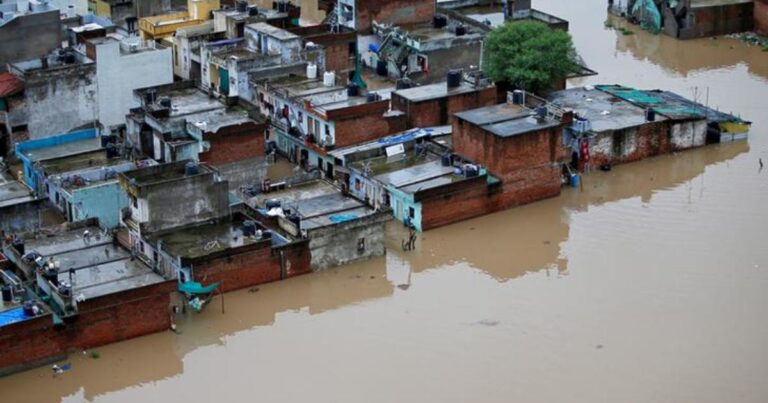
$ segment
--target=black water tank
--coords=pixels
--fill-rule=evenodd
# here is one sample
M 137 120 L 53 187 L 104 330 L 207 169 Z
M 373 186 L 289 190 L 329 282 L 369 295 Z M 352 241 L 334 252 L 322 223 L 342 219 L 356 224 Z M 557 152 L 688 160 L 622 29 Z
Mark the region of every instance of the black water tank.
M 238 0 L 236 4 L 237 8 L 237 11 L 240 12 L 244 13 L 248 11 L 247 9 L 248 7 L 248 2 L 243 0 Z
M 12 288 L 10 285 L 4 285 L 2 288 L 2 301 L 5 302 L 11 302 L 13 297 Z
M 445 16 L 441 15 L 435 15 L 433 19 L 433 24 L 434 28 L 444 28 L 447 24 L 447 19 Z
M 160 104 L 162 107 L 170 109 L 172 106 L 172 102 L 171 98 L 167 97 L 163 97 L 160 101 Z
M 513 104 L 518 105 L 523 105 L 525 101 L 524 100 L 524 94 L 523 92 L 519 90 L 515 90 L 513 93 Z
M 368 103 L 375 102 L 379 100 L 379 96 L 377 93 L 373 92 L 369 92 L 366 97 L 366 99 Z
M 248 9 L 248 15 L 251 16 L 257 16 L 259 13 L 258 7 L 254 6 Z
M 187 176 L 191 176 L 199 174 L 199 164 L 193 161 L 191 161 L 186 163 L 185 168 L 185 175 Z
M 19 254 L 23 256 L 25 253 L 25 245 L 23 240 L 17 239 L 12 242 L 12 246 L 19 252 Z
M 467 31 L 466 27 L 463 25 L 458 25 L 457 27 L 456 25 L 455 32 L 456 36 L 461 36 L 466 35 Z
M 119 156 L 119 153 L 117 148 L 114 144 L 110 143 L 106 148 L 106 155 L 108 159 L 115 158 Z
M 654 122 L 656 119 L 656 113 L 654 109 L 650 108 L 649 108 L 647 109 L 646 110 L 646 121 L 650 122 Z
M 288 3 L 284 1 L 279 1 L 277 4 L 277 11 L 283 13 L 288 11 Z
M 378 60 L 376 68 L 376 71 L 379 76 L 387 76 L 387 65 L 386 61 L 382 60 Z
M 401 78 L 403 79 L 398 79 L 396 82 L 396 88 L 397 90 L 406 89 L 412 88 L 412 83 L 410 79 L 406 78 Z
M 441 159 L 442 165 L 447 167 L 448 166 L 452 166 L 452 156 L 449 152 L 448 154 L 444 154 Z
M 23 307 L 23 311 L 26 316 L 31 316 L 29 317 L 35 316 L 35 312 L 34 307 L 35 305 L 33 301 L 28 300 L 24 302 Z
M 256 233 L 256 229 L 257 229 L 255 221 L 251 220 L 245 220 L 242 227 L 243 236 L 254 236 Z
M 347 95 L 351 97 L 359 96 L 360 89 L 359 85 L 353 82 L 350 82 L 347 86 Z
M 448 88 L 455 88 L 460 86 L 461 84 L 462 74 L 461 70 L 453 69 L 454 70 L 449 70 L 447 74 L 447 84 Z

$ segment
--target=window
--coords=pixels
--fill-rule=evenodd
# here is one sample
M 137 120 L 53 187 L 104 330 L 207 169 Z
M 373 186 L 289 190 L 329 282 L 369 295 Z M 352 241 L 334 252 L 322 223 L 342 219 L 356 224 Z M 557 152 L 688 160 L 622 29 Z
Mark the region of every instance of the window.
M 136 197 L 131 197 L 132 201 L 132 204 L 134 208 L 138 208 L 138 201 Z
M 361 253 L 365 251 L 365 238 L 360 238 L 359 240 L 358 238 L 358 243 L 357 248 L 359 253 L 360 252 Z
M 409 215 L 411 219 L 415 218 L 415 209 L 413 207 L 409 207 Z
M 357 45 L 356 42 L 349 42 L 348 47 L 349 56 L 352 57 L 356 56 L 357 49 Z

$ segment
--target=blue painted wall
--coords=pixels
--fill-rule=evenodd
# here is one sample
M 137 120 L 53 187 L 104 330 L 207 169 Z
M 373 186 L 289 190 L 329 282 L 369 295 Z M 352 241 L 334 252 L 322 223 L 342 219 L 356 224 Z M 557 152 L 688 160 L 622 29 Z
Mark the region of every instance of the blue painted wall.
M 122 209 L 129 206 L 129 200 L 127 195 L 116 180 L 107 183 L 79 189 L 73 191 L 72 204 L 73 202 L 73 221 L 80 221 L 88 218 L 97 217 L 102 225 L 109 228 L 117 227 L 119 223 L 119 214 Z
M 33 162 L 28 159 L 25 153 L 32 150 L 37 150 L 56 146 L 86 139 L 98 137 L 99 133 L 96 129 L 88 129 L 77 131 L 44 138 L 26 141 L 16 144 L 15 149 L 16 156 L 22 161 L 24 168 L 24 180 L 27 185 L 34 190 L 38 190 L 38 183 L 40 179 L 39 174 L 34 172 L 33 166 Z
M 409 222 L 415 227 L 417 231 L 422 231 L 422 227 L 421 223 L 422 219 L 422 207 L 421 203 L 415 202 L 412 194 L 405 193 L 397 189 L 392 186 L 388 186 L 390 201 L 390 206 L 396 219 L 404 223 Z M 410 208 L 414 208 L 414 217 L 410 218 Z

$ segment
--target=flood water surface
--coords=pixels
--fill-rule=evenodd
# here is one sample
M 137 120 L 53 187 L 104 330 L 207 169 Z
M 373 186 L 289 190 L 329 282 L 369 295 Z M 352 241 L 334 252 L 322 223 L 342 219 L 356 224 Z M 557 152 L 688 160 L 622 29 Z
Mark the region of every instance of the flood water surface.
M 626 36 L 605 26 L 604 0 L 556 0 L 535 2 L 542 10 L 569 19 L 576 46 L 587 64 L 601 75 L 575 81 L 570 85 L 617 83 L 649 89 L 664 88 L 740 114 L 755 122 L 749 141 L 717 145 L 591 173 L 584 178 L 584 190 L 564 189 L 563 196 L 421 234 L 414 252 L 403 252 L 399 243 L 408 235 L 398 223 L 388 228 L 389 251 L 384 258 L 225 295 L 225 314 L 217 299 L 202 314 L 189 316 L 179 324 L 179 334 L 168 332 L 99 348 L 100 358 L 74 354 L 71 370 L 54 378 L 47 367 L 0 379 L 0 397 L 3 402 L 91 401 L 106 402 L 166 401 L 371 402 L 541 402 L 564 401 L 589 402 L 763 402 L 768 400 L 768 291 L 768 169 L 759 172 L 758 158 L 768 161 L 768 54 L 730 38 L 682 42 L 641 32 Z

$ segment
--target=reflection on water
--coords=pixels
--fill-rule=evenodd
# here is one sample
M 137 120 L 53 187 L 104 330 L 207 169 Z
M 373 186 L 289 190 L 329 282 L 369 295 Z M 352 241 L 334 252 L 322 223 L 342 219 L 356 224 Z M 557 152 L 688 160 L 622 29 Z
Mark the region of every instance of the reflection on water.
M 643 33 L 625 37 L 605 28 L 604 0 L 536 2 L 544 12 L 569 17 L 576 47 L 590 66 L 602 75 L 574 81 L 569 85 L 620 83 L 645 88 L 666 88 L 688 96 L 694 88 L 710 88 L 710 105 L 742 113 L 755 122 L 749 142 L 717 145 L 618 167 L 610 172 L 592 172 L 584 178 L 584 190 L 566 188 L 560 197 L 423 233 L 414 252 L 403 252 L 399 245 L 406 232 L 395 222 L 388 229 L 389 254 L 384 258 L 225 295 L 226 314 L 221 313 L 218 299 L 202 314 L 189 316 L 179 324 L 180 334 L 163 333 L 100 348 L 100 360 L 75 354 L 72 370 L 54 379 L 48 367 L 0 379 L 1 401 L 227 401 L 416 402 L 517 401 L 765 401 L 768 391 L 764 379 L 768 369 L 768 328 L 764 320 L 768 312 L 768 249 L 764 245 L 768 218 L 768 171 L 758 171 L 758 158 L 768 161 L 766 94 L 765 60 L 741 43 L 724 39 L 680 42 Z

